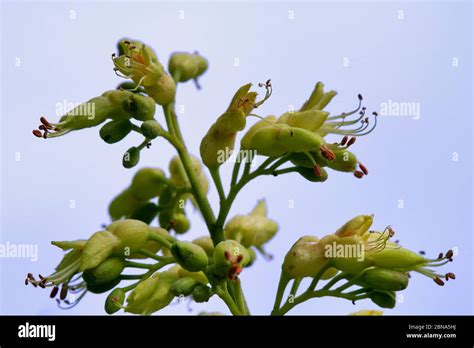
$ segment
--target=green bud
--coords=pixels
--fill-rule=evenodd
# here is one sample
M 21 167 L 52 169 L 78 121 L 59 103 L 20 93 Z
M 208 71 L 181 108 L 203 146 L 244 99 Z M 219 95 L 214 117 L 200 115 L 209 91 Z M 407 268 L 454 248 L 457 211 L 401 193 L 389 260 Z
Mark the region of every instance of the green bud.
M 253 211 L 247 215 L 238 215 L 229 220 L 225 227 L 225 235 L 227 239 L 233 239 L 239 241 L 243 246 L 248 247 L 253 246 L 260 247 L 274 237 L 278 230 L 278 226 L 276 222 L 266 217 L 266 205 L 264 200 L 260 200 L 257 204 Z
M 241 149 L 243 150 L 247 150 L 251 148 L 251 140 L 254 134 L 259 130 L 266 127 L 270 126 L 275 123 L 276 123 L 277 119 L 276 116 L 270 115 L 261 120 L 253 125 L 245 134 L 242 138 L 241 141 Z
M 120 243 L 116 236 L 109 231 L 100 231 L 93 234 L 87 241 L 85 245 L 82 253 L 80 269 L 82 271 L 96 267 L 105 260 L 112 254 L 114 250 Z
M 198 285 L 193 289 L 192 296 L 194 301 L 198 303 L 208 302 L 209 298 L 212 296 L 212 292 L 211 288 L 205 285 Z
M 365 271 L 360 279 L 360 283 L 367 287 L 379 290 L 399 291 L 405 289 L 408 285 L 409 279 L 406 273 L 384 268 L 374 267 L 376 268 L 370 268 Z
M 127 219 L 123 220 L 117 221 L 112 224 L 108 226 L 108 230 L 115 236 L 119 243 L 115 245 L 114 251 L 120 255 L 126 251 L 135 252 L 144 247 L 148 241 L 150 236 L 150 230 L 149 226 L 145 223 L 138 220 Z
M 177 264 L 169 269 L 169 270 L 174 272 L 181 278 L 191 278 L 198 282 L 198 283 L 203 284 L 205 285 L 209 283 L 209 282 L 206 276 L 203 271 L 195 272 L 191 272 L 183 268 L 178 264 Z
M 317 237 L 313 236 L 303 236 L 292 246 L 286 255 L 282 267 L 283 271 L 291 278 L 300 278 L 314 276 L 318 273 L 327 260 L 324 255 L 324 250 Z
M 82 276 L 86 283 L 92 285 L 99 285 L 111 282 L 112 281 L 119 277 L 125 266 L 124 260 L 120 258 L 116 257 L 112 257 L 107 259 L 94 268 L 87 270 L 83 272 Z
M 193 240 L 192 242 L 197 245 L 204 249 L 209 258 L 210 257 L 211 257 L 214 251 L 214 245 L 212 239 L 208 236 L 204 236 Z
M 158 242 L 154 240 L 150 240 L 145 243 L 145 244 L 142 249 L 143 249 L 152 253 L 156 254 L 163 246 Z M 170 233 L 164 229 L 159 227 L 149 226 L 150 231 L 154 233 L 158 234 L 168 240 L 172 239 L 170 238 L 172 237 L 168 234 Z M 128 258 L 133 259 L 146 259 L 149 257 L 138 253 L 131 253 Z
M 191 79 L 196 79 L 206 71 L 208 67 L 208 63 L 206 59 L 198 54 L 194 54 L 177 52 L 178 53 L 173 53 L 171 57 L 170 57 L 168 69 L 172 76 L 179 76 L 179 82 L 185 82 Z
M 306 110 L 308 111 L 292 112 L 288 112 L 279 117 L 278 123 L 284 123 L 292 127 L 301 128 L 313 132 L 319 129 L 324 123 L 328 117 L 329 113 L 319 110 Z
M 190 228 L 190 222 L 189 220 L 184 213 L 178 213 L 173 216 L 173 229 L 176 233 L 181 234 L 183 234 L 187 232 Z
M 149 202 L 133 212 L 130 216 L 130 218 L 135 220 L 139 220 L 148 224 L 150 224 L 153 220 L 158 215 L 159 209 L 157 205 L 155 203 Z
M 190 242 L 186 242 L 178 241 L 173 244 L 171 248 L 171 252 L 176 261 L 180 265 L 185 269 L 191 272 L 196 272 L 204 270 L 208 264 L 208 258 L 206 252 L 199 246 Z
M 156 80 L 156 84 L 145 88 L 149 96 L 154 99 L 157 104 L 162 105 L 166 105 L 170 103 L 174 100 L 176 92 L 176 85 L 172 77 L 167 74 L 163 74 L 161 77 Z
M 130 147 L 124 154 L 122 163 L 124 168 L 130 169 L 131 168 L 137 165 L 140 159 L 140 151 L 141 150 L 136 147 Z
M 112 220 L 117 220 L 123 217 L 129 217 L 136 211 L 148 203 L 140 200 L 135 197 L 130 188 L 128 188 L 115 197 L 112 201 L 109 206 L 109 214 Z
M 86 287 L 89 292 L 96 294 L 101 294 L 106 292 L 116 287 L 120 282 L 120 278 L 115 278 L 115 279 L 107 283 L 97 284 L 90 283 L 86 283 Z
M 172 284 L 179 279 L 179 277 L 176 272 L 170 270 L 162 272 L 156 273 L 151 277 L 139 283 L 127 298 L 127 306 L 125 307 L 125 311 L 130 313 L 146 315 L 149 315 L 169 305 L 175 296 L 171 289 Z
M 125 298 L 125 291 L 121 288 L 116 288 L 109 294 L 105 302 L 104 308 L 106 313 L 109 314 L 113 314 L 120 310 L 122 308 Z
M 334 170 L 345 172 L 354 172 L 358 164 L 358 161 L 355 155 L 351 152 L 347 150 L 336 150 L 332 152 L 335 154 L 335 159 L 327 162 L 329 167 Z
M 400 247 L 392 248 L 394 247 L 385 247 L 383 250 L 370 253 L 370 256 L 376 266 L 380 267 L 393 269 L 401 271 L 408 271 L 413 270 L 427 263 L 428 260 L 419 254 L 404 248 Z
M 100 136 L 106 143 L 111 144 L 119 142 L 123 139 L 129 134 L 132 129 L 132 123 L 128 120 L 118 120 L 114 121 L 111 121 L 107 123 L 101 128 L 99 132 Z
M 164 182 L 165 178 L 165 173 L 159 168 L 155 168 L 145 167 L 147 168 L 142 168 L 136 172 L 132 180 L 131 184 L 130 189 L 133 194 L 138 199 L 147 201 L 155 197 L 158 197 L 166 186 Z
M 361 236 L 367 232 L 371 226 L 373 222 L 373 215 L 360 215 L 353 218 L 347 222 L 337 230 L 335 234 L 340 237 L 345 237 L 355 235 Z
M 179 278 L 172 286 L 171 289 L 176 296 L 184 295 L 182 296 L 187 296 L 191 294 L 195 288 L 195 287 L 199 285 L 200 283 L 194 279 L 190 277 Z
M 391 291 L 379 291 L 375 290 L 377 291 L 372 291 L 370 294 L 370 299 L 377 305 L 383 308 L 394 308 L 396 304 L 396 296 L 395 292 Z
M 148 120 L 142 123 L 141 128 L 141 129 L 143 136 L 151 140 L 157 138 L 164 131 L 162 127 L 157 121 L 153 119 L 154 120 Z
M 153 120 L 155 114 L 155 110 L 156 106 L 155 101 L 150 97 L 139 94 L 132 94 L 131 96 L 123 101 L 122 104 L 123 109 L 131 114 L 133 118 L 138 119 L 136 120 L 142 121 Z
M 186 172 L 179 156 L 174 156 L 169 164 L 169 168 L 171 179 L 175 184 L 181 187 L 185 187 L 190 185 Z M 202 174 L 202 166 L 200 161 L 196 156 L 191 155 L 190 157 L 192 169 L 193 169 L 196 175 Z

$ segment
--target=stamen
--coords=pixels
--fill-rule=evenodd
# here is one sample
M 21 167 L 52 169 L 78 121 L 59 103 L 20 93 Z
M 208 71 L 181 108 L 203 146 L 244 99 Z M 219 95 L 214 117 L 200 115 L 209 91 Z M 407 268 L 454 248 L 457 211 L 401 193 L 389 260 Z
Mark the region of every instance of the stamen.
M 355 143 L 356 141 L 356 137 L 351 137 L 347 143 L 347 147 L 349 147 Z
M 50 294 L 50 298 L 54 298 L 57 294 L 59 290 L 59 289 L 56 285 L 52 290 Z
M 361 163 L 359 163 L 359 167 L 364 174 L 367 175 L 368 175 L 368 171 L 366 167 Z
M 331 161 L 335 159 L 336 157 L 334 153 L 334 152 L 331 151 L 327 146 L 323 145 L 322 147 L 321 145 L 321 152 L 322 156 L 326 158 L 327 160 Z
M 341 146 L 347 145 L 346 144 L 348 140 L 348 136 L 346 134 L 342 139 L 340 143 Z
M 355 177 L 360 179 L 364 176 L 363 172 L 357 170 L 353 173 Z
M 36 130 L 36 129 L 32 131 L 32 134 L 39 138 L 43 137 L 43 133 L 39 130 Z
M 438 277 L 434 277 L 436 278 L 433 278 L 434 282 L 438 285 L 440 286 L 444 286 L 444 282 Z

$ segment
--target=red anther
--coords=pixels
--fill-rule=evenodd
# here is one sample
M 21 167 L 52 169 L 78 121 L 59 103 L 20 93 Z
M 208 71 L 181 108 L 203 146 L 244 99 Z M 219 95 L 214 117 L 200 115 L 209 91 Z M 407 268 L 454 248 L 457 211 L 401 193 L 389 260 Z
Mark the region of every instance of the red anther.
M 313 172 L 316 177 L 320 177 L 321 175 L 321 169 L 319 165 L 315 165 L 313 168 Z
M 437 285 L 441 286 L 444 286 L 444 283 L 440 278 L 436 277 L 432 279 L 434 280 L 434 281 Z
M 361 178 L 364 176 L 364 173 L 360 171 L 355 171 L 354 174 L 355 177 L 360 179 Z
M 455 274 L 451 272 L 448 272 L 446 275 L 447 277 L 454 280 L 455 278 L 456 280 Z
M 57 294 L 59 290 L 59 289 L 56 285 L 52 290 L 50 294 L 50 298 L 54 298 Z
M 232 258 L 232 257 L 229 251 L 225 251 L 224 255 L 226 259 L 230 261 Z
M 237 260 L 237 262 L 241 262 L 243 258 L 244 257 L 240 254 L 237 258 L 236 262 Z
M 51 129 L 53 128 L 50 123 L 46 120 L 46 118 L 42 116 L 40 119 L 40 121 L 46 128 Z
M 321 152 L 322 156 L 326 158 L 327 160 L 331 161 L 335 159 L 336 157 L 334 153 L 329 149 L 325 146 L 322 146 L 321 148 Z
M 368 171 L 367 169 L 363 164 L 359 163 L 359 167 L 364 174 L 367 175 L 368 175 Z
M 356 137 L 351 137 L 347 143 L 347 147 L 348 147 L 352 145 L 356 142 Z
M 347 145 L 346 144 L 348 140 L 348 136 L 346 134 L 342 139 L 340 143 L 341 146 Z
M 32 131 L 33 135 L 34 135 L 39 138 L 43 137 L 43 135 L 41 131 L 40 130 L 36 130 L 36 129 Z

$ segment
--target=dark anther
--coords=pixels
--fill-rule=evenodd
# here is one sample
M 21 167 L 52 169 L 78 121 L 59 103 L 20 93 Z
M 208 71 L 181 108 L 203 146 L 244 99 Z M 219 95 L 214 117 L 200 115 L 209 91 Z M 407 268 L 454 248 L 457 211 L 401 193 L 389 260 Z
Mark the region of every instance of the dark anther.
M 443 259 L 443 255 L 444 257 L 443 253 L 439 253 L 438 258 L 439 259 Z
M 348 136 L 346 134 L 342 139 L 340 143 L 341 146 L 347 145 L 346 144 L 348 140 Z
M 378 113 L 376 112 L 372 112 L 372 115 L 377 116 L 378 116 Z
M 456 280 L 455 274 L 451 272 L 448 272 L 446 275 L 447 277 L 454 280 L 455 278 Z
M 50 298 L 54 298 L 57 294 L 59 290 L 59 289 L 56 285 L 52 290 L 50 294 Z
M 347 147 L 351 146 L 352 145 L 356 142 L 356 138 L 355 137 L 351 137 L 348 141 L 347 143 Z
M 360 94 L 358 94 L 358 98 L 361 102 L 363 100 L 363 96 Z
M 422 250 L 420 251 L 419 252 L 420 255 L 425 255 L 426 253 L 426 252 Z
M 60 300 L 65 300 L 67 296 L 68 292 L 68 287 L 67 285 L 63 285 L 60 292 Z
M 232 258 L 230 252 L 226 251 L 225 251 L 224 255 L 227 260 L 230 260 Z
M 434 280 L 434 281 L 437 285 L 441 286 L 444 286 L 444 283 L 440 278 L 436 277 L 432 279 Z
M 364 174 L 367 175 L 368 175 L 368 171 L 367 169 L 363 164 L 359 163 L 359 167 Z
M 241 256 L 240 254 L 237 258 L 237 262 L 241 262 L 243 258 L 242 254 Z
M 43 135 L 41 131 L 37 130 L 34 130 L 32 131 L 33 135 L 34 135 L 39 138 L 43 137 Z
M 451 249 L 446 253 L 446 257 L 445 255 L 446 259 L 447 259 L 451 261 L 452 261 L 452 258 L 454 254 L 452 250 Z
M 355 177 L 360 179 L 361 178 L 364 176 L 363 172 L 359 171 L 355 171 L 354 174 Z

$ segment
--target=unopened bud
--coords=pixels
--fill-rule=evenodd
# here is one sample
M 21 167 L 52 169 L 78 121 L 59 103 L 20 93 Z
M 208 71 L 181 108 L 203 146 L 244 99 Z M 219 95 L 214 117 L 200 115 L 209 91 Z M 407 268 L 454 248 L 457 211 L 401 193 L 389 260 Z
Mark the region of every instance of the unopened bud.
M 114 120 L 116 121 L 111 121 L 107 123 L 101 128 L 99 132 L 100 136 L 106 143 L 111 144 L 119 142 L 123 139 L 129 134 L 132 129 L 132 123 L 128 120 Z
M 177 241 L 173 244 L 171 248 L 171 252 L 177 263 L 187 270 L 191 272 L 196 272 L 204 270 L 208 264 L 208 258 L 206 253 L 203 248 L 197 245 L 190 242 Z
M 125 298 L 125 291 L 121 288 L 116 288 L 109 294 L 105 302 L 105 306 L 104 306 L 106 313 L 110 314 L 114 314 L 122 308 Z

